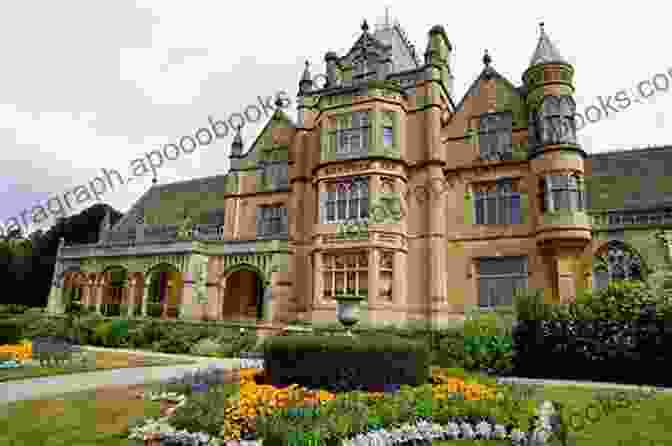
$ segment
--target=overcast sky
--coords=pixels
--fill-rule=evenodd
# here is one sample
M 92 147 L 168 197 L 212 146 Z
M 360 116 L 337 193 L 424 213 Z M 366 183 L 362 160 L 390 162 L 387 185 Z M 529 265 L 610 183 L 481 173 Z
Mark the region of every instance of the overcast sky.
M 279 2 L 231 2 L 220 0 L 173 1 L 26 0 L 3 4 L 0 49 L 4 60 L 0 76 L 0 138 L 3 146 L 0 167 L 0 223 L 89 181 L 107 167 L 129 176 L 131 160 L 208 125 L 208 115 L 222 120 L 267 96 L 286 90 L 294 106 L 298 83 L 306 59 L 312 63 L 313 74 L 324 72 L 324 53 L 330 50 L 343 56 L 359 36 L 362 19 L 366 18 L 372 27 L 384 17 L 386 5 L 390 7 L 390 17 L 398 20 L 422 57 L 432 25 L 442 24 L 454 48 L 452 69 L 455 79 L 453 96 L 457 104 L 481 70 L 483 51 L 488 48 L 494 68 L 517 86 L 538 41 L 540 20 L 562 55 L 574 65 L 577 108 L 578 112 L 621 90 L 634 91 L 639 82 L 665 73 L 672 87 L 672 59 L 667 55 L 669 18 L 658 2 L 641 2 L 623 7 L 607 1 L 525 2 L 450 2 L 354 1 L 342 0 L 337 4 L 297 1 Z M 672 92 L 660 92 L 583 129 L 579 141 L 588 153 L 672 143 L 670 107 Z M 227 173 L 231 135 L 174 161 L 166 161 L 158 173 L 159 184 Z M 151 185 L 151 175 L 101 195 L 101 200 L 124 213 Z M 265 119 L 244 128 L 245 150 L 265 123 Z M 29 229 L 48 229 L 55 221 L 51 218 Z M 69 216 L 96 203 L 90 201 L 74 207 Z

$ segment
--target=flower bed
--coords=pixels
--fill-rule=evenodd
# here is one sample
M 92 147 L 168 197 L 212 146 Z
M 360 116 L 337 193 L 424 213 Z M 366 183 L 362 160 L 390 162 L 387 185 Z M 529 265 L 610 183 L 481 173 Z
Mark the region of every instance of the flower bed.
M 444 370 L 432 370 L 431 382 L 423 386 L 385 386 L 382 392 L 352 392 L 337 395 L 320 389 L 305 389 L 295 384 L 282 388 L 256 383 L 254 378 L 262 371 L 253 369 L 242 369 L 239 374 L 240 380 L 239 394 L 218 399 L 214 387 L 198 398 L 202 403 L 210 398 L 211 406 L 195 402 L 190 408 L 191 398 L 186 398 L 169 416 L 132 429 L 130 438 L 142 438 L 149 442 L 161 439 L 162 444 L 195 444 L 212 445 L 232 441 L 254 441 L 264 438 L 271 444 L 298 432 L 309 433 L 331 444 L 358 445 L 367 441 L 382 445 L 400 445 L 413 439 L 427 441 L 443 439 L 509 439 L 515 445 L 534 435 L 542 442 L 549 434 L 548 413 L 542 413 L 535 400 L 521 401 L 513 399 L 504 389 L 484 378 L 452 376 Z M 190 410 L 201 413 L 193 417 L 210 432 L 187 433 L 184 420 Z M 213 416 L 215 411 L 222 416 L 206 422 L 201 419 Z M 546 418 L 540 422 L 535 420 L 539 415 Z M 183 420 L 175 426 L 176 418 Z

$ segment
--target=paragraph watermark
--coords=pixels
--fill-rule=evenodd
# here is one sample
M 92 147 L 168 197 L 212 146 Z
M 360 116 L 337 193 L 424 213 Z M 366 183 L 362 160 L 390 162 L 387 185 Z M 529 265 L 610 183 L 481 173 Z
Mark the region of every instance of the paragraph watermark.
M 40 225 L 52 218 L 64 218 L 73 212 L 73 203 L 78 207 L 93 201 L 100 201 L 102 196 L 109 191 L 114 191 L 114 184 L 126 185 L 138 178 L 145 177 L 150 173 L 157 177 L 157 170 L 163 166 L 165 160 L 175 161 L 183 154 L 190 155 L 198 148 L 207 146 L 219 139 L 225 138 L 247 122 L 256 124 L 263 116 L 270 117 L 277 107 L 285 109 L 291 105 L 291 101 L 284 90 L 274 96 L 268 96 L 265 100 L 258 96 L 259 107 L 255 104 L 245 107 L 242 113 L 233 113 L 227 119 L 221 120 L 208 116 L 209 126 L 197 129 L 193 134 L 180 137 L 176 142 L 165 144 L 161 148 L 145 153 L 143 157 L 130 160 L 130 174 L 125 181 L 120 172 L 114 169 L 102 169 L 102 175 L 95 177 L 86 183 L 77 186 L 61 195 L 53 196 L 46 201 L 45 205 L 39 204 L 29 209 L 25 209 L 17 216 L 9 218 L 0 226 L 0 237 L 17 230 L 26 232 L 31 225 Z
M 589 123 L 593 124 L 626 110 L 635 103 L 642 104 L 646 100 L 650 100 L 656 95 L 668 92 L 672 86 L 672 67 L 666 71 L 659 73 L 637 83 L 634 88 L 618 90 L 615 94 L 607 96 L 598 96 L 594 103 L 585 107 L 583 113 L 575 111 L 571 121 L 562 120 L 559 125 L 557 120 L 550 119 L 548 123 L 553 140 L 561 140 L 568 134 L 572 132 L 571 124 L 577 132 L 585 128 Z

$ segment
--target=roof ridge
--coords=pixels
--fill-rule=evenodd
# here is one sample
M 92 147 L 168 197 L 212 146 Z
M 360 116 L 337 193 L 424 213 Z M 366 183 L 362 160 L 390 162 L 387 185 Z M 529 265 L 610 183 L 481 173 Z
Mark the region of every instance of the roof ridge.
M 651 146 L 635 148 L 616 149 L 610 150 L 606 150 L 602 152 L 594 153 L 590 154 L 589 157 L 604 156 L 619 154 L 625 154 L 637 152 L 652 151 L 658 151 L 667 149 L 672 150 L 672 145 L 662 145 L 660 146 Z

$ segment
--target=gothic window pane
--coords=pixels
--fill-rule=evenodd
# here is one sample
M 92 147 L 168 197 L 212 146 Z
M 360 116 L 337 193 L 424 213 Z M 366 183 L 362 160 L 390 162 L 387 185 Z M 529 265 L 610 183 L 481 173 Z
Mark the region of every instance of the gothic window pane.
M 336 220 L 335 211 L 335 202 L 331 201 L 326 203 L 326 207 L 327 205 L 327 221 L 332 221 Z
M 383 130 L 384 147 L 390 147 L 394 145 L 393 140 L 393 131 L 392 127 L 384 127 Z
M 347 208 L 347 200 L 343 199 L 338 200 L 338 211 L 337 220 L 345 220 L 347 217 L 347 212 L 346 214 Z
M 363 151 L 368 150 L 368 135 L 369 129 L 368 127 L 364 127 L 361 131 L 361 150 Z
M 509 210 L 510 202 L 508 196 L 499 196 L 499 208 L 498 219 L 497 224 L 508 224 L 510 219 L 510 214 Z
M 510 199 L 511 204 L 510 208 L 511 212 L 511 224 L 521 224 L 521 208 L 520 195 L 516 193 L 513 193 Z
M 497 220 L 497 196 L 493 193 L 488 193 L 486 200 L 486 214 L 485 218 L 486 218 L 485 224 L 496 224 Z
M 348 152 L 349 144 L 349 138 L 348 131 L 346 130 L 342 130 L 341 132 L 340 130 L 339 140 L 339 144 L 336 150 L 340 153 L 346 153 Z
M 485 201 L 481 193 L 477 193 L 475 201 L 475 204 L 476 224 L 485 224 L 484 217 L 484 201 Z
M 357 198 L 353 198 L 349 203 L 349 212 L 348 217 L 351 218 L 357 218 L 358 214 L 359 204 L 359 199 Z
M 368 197 L 365 196 L 365 197 L 360 200 L 360 212 L 359 217 L 362 218 L 368 218 Z
M 361 149 L 360 144 L 360 140 L 361 134 L 357 131 L 352 131 L 351 135 L 350 136 L 350 151 L 352 152 L 357 151 Z
M 574 210 L 578 210 L 579 208 L 579 192 L 577 191 L 570 191 L 569 194 L 569 209 Z

